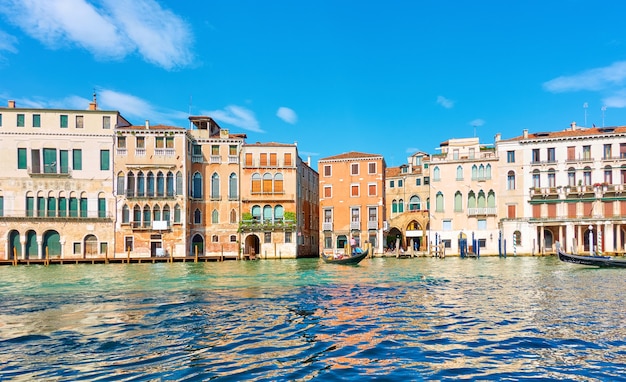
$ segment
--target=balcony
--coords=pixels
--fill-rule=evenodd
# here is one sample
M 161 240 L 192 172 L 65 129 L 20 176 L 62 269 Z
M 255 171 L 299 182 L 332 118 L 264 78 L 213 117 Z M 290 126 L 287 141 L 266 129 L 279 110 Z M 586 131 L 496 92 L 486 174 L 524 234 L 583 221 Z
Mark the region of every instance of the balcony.
M 136 149 L 135 150 L 135 157 L 145 157 L 146 155 L 146 149 L 144 148 L 138 148 Z
M 238 156 L 230 155 L 228 157 L 228 163 L 231 164 L 238 164 L 239 162 L 239 158 Z
M 333 222 L 323 222 L 322 227 L 323 231 L 332 231 L 333 229 Z
M 67 178 L 71 177 L 72 169 L 66 166 L 58 166 L 55 164 L 47 164 L 43 166 L 43 172 L 40 166 L 34 167 L 27 167 L 28 174 L 32 177 L 58 177 L 62 178 L 67 177 Z
M 203 156 L 201 155 L 192 155 L 192 163 L 203 163 Z
M 480 208 L 469 208 L 467 209 L 468 213 L 468 216 L 496 216 L 497 214 L 497 207 L 484 207 Z
M 128 151 L 126 148 L 117 148 L 116 151 L 116 155 L 121 156 L 126 156 Z
M 155 151 L 155 156 L 162 157 L 174 157 L 175 155 L 175 149 L 165 148 L 156 148 Z
M 360 230 L 361 226 L 360 221 L 351 221 L 350 226 L 350 230 Z
M 221 156 L 217 155 L 211 155 L 210 158 L 210 163 L 213 164 L 221 164 Z
M 256 219 L 251 220 L 243 220 L 240 222 L 239 229 L 240 232 L 253 232 L 282 231 L 291 231 L 295 230 L 296 226 L 295 221 L 291 220 L 270 220 L 260 221 Z
M 377 230 L 378 228 L 378 221 L 368 221 L 367 225 L 367 229 L 370 230 Z

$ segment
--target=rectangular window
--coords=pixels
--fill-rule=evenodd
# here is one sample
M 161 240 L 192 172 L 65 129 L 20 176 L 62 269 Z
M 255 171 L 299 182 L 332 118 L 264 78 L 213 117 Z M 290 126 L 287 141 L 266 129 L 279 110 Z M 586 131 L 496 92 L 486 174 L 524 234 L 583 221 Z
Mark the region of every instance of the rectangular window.
M 416 178 L 416 186 L 421 186 L 421 178 Z
M 443 239 L 442 242 L 443 245 L 444 243 L 444 248 L 449 249 L 451 248 L 451 240 L 449 239 Z
M 110 123 L 111 119 L 110 116 L 103 116 L 103 129 L 110 129 Z
M 292 232 L 288 231 L 286 232 L 285 233 L 285 243 L 291 243 L 292 241 Z
M 332 173 L 331 169 L 331 165 L 325 165 L 324 168 L 324 176 L 326 177 L 330 177 Z
M 486 239 L 478 239 L 479 248 L 486 248 Z
M 174 147 L 174 137 L 166 137 L 165 140 L 166 148 L 171 149 L 175 148 Z
M 271 243 L 271 232 L 264 232 L 264 243 Z
M 532 163 L 539 163 L 540 161 L 540 150 L 538 149 L 533 149 L 532 152 Z
M 132 252 L 134 249 L 134 238 L 131 236 L 126 236 L 124 239 L 124 248 L 126 252 Z
M 108 251 L 108 243 L 106 242 L 101 242 L 100 245 L 100 254 L 103 255 L 107 255 Z
M 33 217 L 34 215 L 34 197 L 27 197 L 26 200 L 26 216 L 29 217 Z
M 359 195 L 359 185 L 351 185 L 351 196 L 354 197 L 358 197 Z
M 67 213 L 67 199 L 64 197 L 60 197 L 58 201 L 59 207 L 59 217 L 66 217 Z
M 404 180 L 400 179 L 398 181 L 398 187 L 403 187 L 403 181 Z
M 81 129 L 83 128 L 84 117 L 82 116 L 76 116 L 76 128 Z
M 267 153 L 261 153 L 260 156 L 260 166 L 267 166 Z
M 36 149 L 32 149 L 31 152 L 31 170 L 30 168 L 31 173 L 37 173 L 35 174 L 41 173 L 41 165 L 40 150 Z
M 477 222 L 477 229 L 480 230 L 486 230 L 487 228 L 487 220 L 485 219 L 478 219 Z
M 17 114 L 17 127 L 24 127 L 25 125 L 25 115 L 23 114 Z
M 430 182 L 430 178 L 428 177 L 424 177 L 424 185 L 429 185 Z
M 547 160 L 552 163 L 556 162 L 555 148 L 548 148 L 547 151 Z
M 141 149 L 145 149 L 145 137 L 136 137 L 136 148 Z
M 212 145 L 211 148 L 211 155 L 212 155 L 216 156 L 220 154 L 219 151 L 219 145 Z
M 368 187 L 368 196 L 376 196 L 377 194 L 377 186 L 374 182 L 374 184 L 369 184 Z
M 49 174 L 53 174 L 57 173 L 57 158 L 56 149 L 45 148 L 43 149 L 44 169 L 44 173 Z
M 507 151 L 507 163 L 514 163 L 515 161 L 515 151 Z
M 117 147 L 120 148 L 126 148 L 126 137 L 120 136 L 118 137 L 117 138 Z
M 610 144 L 604 144 L 603 157 L 603 159 L 611 159 L 612 157 L 612 145 Z
M 88 215 L 88 202 L 87 198 L 80 198 L 80 217 L 87 217 Z
M 371 174 L 376 174 L 376 163 L 374 162 L 368 164 L 368 173 Z
M 165 142 L 164 137 L 155 137 L 155 147 L 160 149 L 165 148 Z
M 324 197 L 327 198 L 331 198 L 332 196 L 332 186 L 324 186 Z
M 3 196 L 0 196 L 0 216 L 4 216 L 4 203 Z
M 253 160 L 253 158 L 252 153 L 246 153 L 245 156 L 245 165 L 248 166 L 252 166 Z
M 586 160 L 590 160 L 591 158 L 591 146 L 587 145 L 583 146 L 583 159 Z
M 27 169 L 27 149 L 25 148 L 18 148 L 17 155 L 18 153 L 18 169 Z
M 275 153 L 270 153 L 269 159 L 270 161 L 270 166 L 277 166 L 277 154 Z
M 229 155 L 232 156 L 236 156 L 237 154 L 237 145 L 229 145 Z
M 33 114 L 32 121 L 33 126 L 34 128 L 38 128 L 41 127 L 41 115 L 39 114 Z
M 41 197 L 38 197 L 37 200 L 37 216 L 40 217 L 44 217 L 45 215 L 45 210 L 46 202 L 45 198 Z
M 351 164 L 351 175 L 359 175 L 359 167 L 358 163 L 355 163 Z
M 445 231 L 451 231 L 452 229 L 452 221 L 450 220 L 443 220 L 442 225 L 442 230 Z
M 110 154 L 109 150 L 101 150 L 100 153 L 100 170 L 107 171 L 110 169 Z
M 60 150 L 59 152 L 60 166 L 60 173 L 64 174 L 68 174 L 69 172 L 69 161 L 68 150 Z
M 292 158 L 291 153 L 285 153 L 284 156 L 284 166 L 292 166 Z
M 453 152 L 453 160 L 458 160 L 459 158 L 459 149 L 454 149 Z
M 394 188 L 395 186 L 395 182 L 394 180 L 390 180 L 389 186 L 390 188 Z
M 60 128 L 67 128 L 68 126 L 68 115 L 60 115 Z
M 105 218 L 106 216 L 106 199 L 104 198 L 98 198 L 98 217 L 101 218 Z
M 378 210 L 377 207 L 369 207 L 368 210 L 368 221 L 371 222 L 377 222 L 378 220 L 377 214 Z
M 73 159 L 72 166 L 73 170 L 82 170 L 82 150 L 80 149 L 73 149 L 72 153 L 73 155 Z
M 2 125 L 2 115 L 0 112 L 0 128 Z
M 75 197 L 70 197 L 69 202 L 69 216 L 72 217 L 78 217 L 78 199 Z
M 73 245 L 73 254 L 76 255 L 81 255 L 81 243 L 79 242 L 74 242 Z
M 575 146 L 568 146 L 567 149 L 567 159 L 568 161 L 572 161 L 576 159 L 575 154 Z

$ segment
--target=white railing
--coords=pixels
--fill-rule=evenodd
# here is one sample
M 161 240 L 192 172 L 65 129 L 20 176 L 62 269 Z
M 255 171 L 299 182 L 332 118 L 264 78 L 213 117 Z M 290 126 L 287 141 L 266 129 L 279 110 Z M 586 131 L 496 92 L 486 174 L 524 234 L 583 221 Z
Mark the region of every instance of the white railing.
M 481 208 L 468 208 L 468 216 L 477 216 L 492 215 L 496 215 L 497 213 L 497 207 L 485 207 Z

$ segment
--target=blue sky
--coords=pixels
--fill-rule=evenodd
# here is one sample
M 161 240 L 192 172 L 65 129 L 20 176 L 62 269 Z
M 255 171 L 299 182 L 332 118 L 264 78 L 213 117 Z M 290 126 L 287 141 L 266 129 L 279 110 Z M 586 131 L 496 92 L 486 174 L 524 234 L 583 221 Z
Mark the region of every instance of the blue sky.
M 230 131 L 248 134 L 248 142 L 297 142 L 302 158 L 311 157 L 315 169 L 318 159 L 354 150 L 384 155 L 389 167 L 405 163 L 407 156 L 418 150 L 433 154 L 443 140 L 479 136 L 482 143 L 492 143 L 497 132 L 505 139 L 521 135 L 523 128 L 532 132 L 562 130 L 575 120 L 579 125 L 613 126 L 626 124 L 626 30 L 623 26 L 626 1 L 457 1 L 435 0 L 411 1 L 263 1 L 221 0 L 217 1 L 131 0 L 0 0 L 0 103 L 15 99 L 18 107 L 86 108 L 95 88 L 101 109 L 118 110 L 131 122 L 188 126 L 187 115 L 209 115 Z

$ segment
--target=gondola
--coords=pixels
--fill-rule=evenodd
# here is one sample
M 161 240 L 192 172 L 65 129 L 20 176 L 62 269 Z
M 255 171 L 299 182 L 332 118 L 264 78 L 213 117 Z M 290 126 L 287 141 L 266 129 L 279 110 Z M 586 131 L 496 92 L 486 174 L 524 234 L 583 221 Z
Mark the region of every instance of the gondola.
M 332 255 L 327 256 L 323 254 L 322 255 L 323 260 L 327 263 L 338 264 L 351 265 L 355 265 L 368 256 L 369 249 L 359 252 L 357 249 L 351 256 L 344 256 L 336 258 Z
M 626 267 L 626 259 L 618 259 L 614 257 L 608 256 L 591 256 L 575 255 L 566 253 L 558 248 L 557 252 L 559 259 L 564 262 L 572 263 L 576 264 L 593 266 L 602 267 Z

